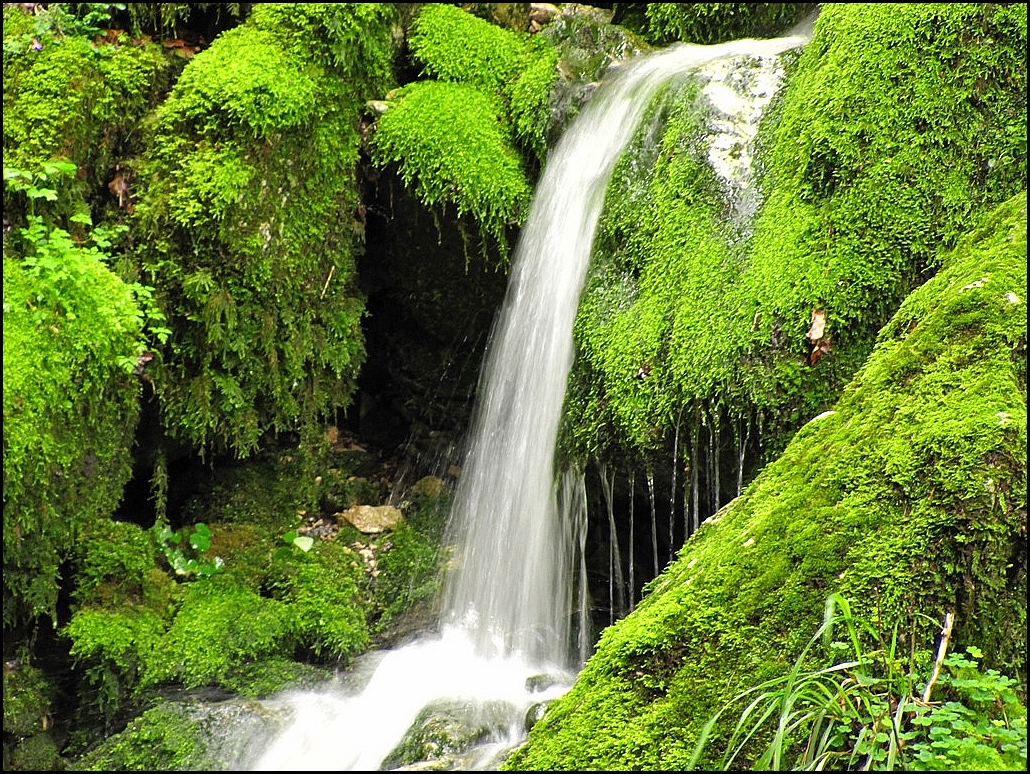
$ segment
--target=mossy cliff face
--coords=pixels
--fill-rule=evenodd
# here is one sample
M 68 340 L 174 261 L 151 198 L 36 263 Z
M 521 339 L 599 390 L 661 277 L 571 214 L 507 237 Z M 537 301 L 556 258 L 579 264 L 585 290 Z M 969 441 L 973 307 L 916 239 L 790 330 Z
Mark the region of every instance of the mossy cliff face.
M 869 354 L 872 340 L 905 296 L 937 269 L 940 254 L 985 211 L 1020 190 L 1025 182 L 1025 6 L 925 4 L 828 4 L 821 10 L 812 39 L 799 56 L 785 57 L 785 83 L 766 113 L 757 140 L 753 170 L 761 206 L 754 215 L 741 216 L 727 186 L 709 167 L 702 141 L 713 120 L 700 93 L 704 80 L 669 89 L 613 176 L 575 331 L 579 351 L 567 399 L 565 447 L 572 458 L 630 456 L 631 464 L 667 467 L 675 436 L 684 467 L 701 477 L 701 489 L 719 489 L 719 478 L 710 471 L 744 462 L 743 480 L 780 453 L 793 433 L 809 418 L 829 407 Z M 734 496 L 738 470 L 728 469 L 721 476 L 723 490 L 701 504 L 700 510 Z
M 357 184 L 358 126 L 364 101 L 391 86 L 395 12 L 390 4 L 340 4 L 292 6 L 258 5 L 244 24 L 225 33 L 192 59 L 155 115 L 135 166 L 140 189 L 134 215 L 139 229 L 137 260 L 154 281 L 158 297 L 178 323 L 157 369 L 165 429 L 171 437 L 203 450 L 248 456 L 266 432 L 311 428 L 319 417 L 349 404 L 365 352 L 360 323 L 365 303 L 355 284 L 355 258 L 364 234 Z
M 881 615 L 885 631 L 899 623 L 903 640 L 931 650 L 946 610 L 956 614 L 952 648 L 981 642 L 990 666 L 1026 677 L 1026 193 L 1005 204 L 942 258 L 941 272 L 909 296 L 879 336 L 871 356 L 830 413 L 808 423 L 741 496 L 708 521 L 684 546 L 674 564 L 652 583 L 637 610 L 607 630 L 571 692 L 554 703 L 506 767 L 513 769 L 684 769 L 705 722 L 728 696 L 787 670 L 820 622 L 826 595 L 840 591 L 869 621 Z M 736 717 L 715 734 L 724 741 Z

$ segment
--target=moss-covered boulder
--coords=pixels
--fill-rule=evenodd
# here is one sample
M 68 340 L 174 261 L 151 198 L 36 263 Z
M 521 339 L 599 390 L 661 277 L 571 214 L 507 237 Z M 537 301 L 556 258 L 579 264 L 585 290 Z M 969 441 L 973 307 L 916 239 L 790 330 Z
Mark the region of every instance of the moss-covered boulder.
M 361 327 L 365 299 L 355 285 L 355 259 L 365 235 L 358 185 L 359 124 L 366 99 L 385 93 L 393 83 L 396 11 L 392 4 L 257 4 L 245 23 L 225 32 L 192 58 L 147 127 L 146 141 L 133 163 L 139 186 L 133 226 L 139 230 L 135 258 L 153 281 L 174 333 L 154 365 L 164 429 L 170 438 L 207 453 L 253 454 L 265 433 L 302 430 L 312 439 L 319 418 L 349 406 L 366 352 Z
M 4 310 L 4 628 L 43 616 L 56 622 L 60 569 L 85 526 L 106 517 L 117 507 L 132 466 L 131 449 L 139 408 L 140 382 L 131 374 L 142 344 L 142 312 L 133 289 L 111 272 L 96 249 L 78 249 L 65 232 L 52 231 L 30 260 L 8 257 L 5 246 L 3 282 Z
M 724 117 L 705 95 L 712 73 L 666 90 L 613 175 L 576 324 L 578 352 L 567 399 L 565 443 L 574 457 L 630 458 L 630 466 L 665 469 L 674 454 L 684 461 L 694 492 L 684 506 L 703 517 L 738 493 L 738 484 L 776 456 L 803 422 L 831 405 L 868 355 L 873 341 L 905 296 L 938 268 L 940 256 L 987 211 L 1024 188 L 1026 177 L 1026 7 L 1021 5 L 829 4 L 822 7 L 811 40 L 799 54 L 784 57 L 779 92 L 767 109 L 753 145 L 733 152 L 753 155 L 751 190 L 758 208 L 749 215 L 739 202 L 740 179 L 723 179 L 709 160 L 708 141 Z M 734 82 L 745 85 L 755 76 L 742 64 Z
M 217 700 L 200 697 L 189 697 L 184 699 L 163 701 L 131 721 L 126 728 L 110 736 L 98 747 L 74 759 L 67 768 L 80 771 L 227 771 L 240 757 L 248 740 L 255 736 L 271 734 L 280 729 L 285 720 L 256 702 L 244 700 Z
M 821 622 L 826 597 L 835 592 L 853 601 L 855 615 L 876 625 L 889 642 L 893 626 L 899 648 L 932 652 L 946 612 L 955 614 L 951 647 L 981 646 L 985 666 L 1026 680 L 1026 192 L 996 210 L 942 259 L 942 270 L 909 297 L 879 335 L 875 349 L 832 412 L 809 422 L 751 485 L 692 536 L 673 565 L 651 584 L 636 611 L 606 630 L 571 692 L 554 702 L 532 730 L 528 742 L 505 765 L 511 769 L 686 769 L 707 721 L 729 695 L 788 672 Z M 724 716 L 700 768 L 716 764 L 737 718 Z M 735 763 L 746 767 L 759 754 L 752 749 Z

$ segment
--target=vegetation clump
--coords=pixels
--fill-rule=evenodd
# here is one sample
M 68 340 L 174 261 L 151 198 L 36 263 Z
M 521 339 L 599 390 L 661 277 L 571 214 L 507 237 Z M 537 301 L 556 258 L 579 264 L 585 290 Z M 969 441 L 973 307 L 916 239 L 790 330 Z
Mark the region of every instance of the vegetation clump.
M 754 216 L 736 218 L 729 187 L 710 168 L 705 146 L 714 119 L 701 90 L 707 80 L 665 91 L 613 175 L 575 330 L 579 350 L 567 403 L 565 443 L 572 458 L 628 452 L 637 458 L 665 460 L 675 437 L 684 439 L 679 449 L 706 489 L 719 488 L 718 469 L 731 459 L 742 475 L 723 475 L 716 504 L 738 494 L 731 485 L 776 456 L 800 425 L 830 406 L 868 356 L 873 339 L 904 298 L 939 267 L 940 256 L 987 211 L 1025 186 L 1025 6 L 957 6 L 926 4 L 863 6 L 838 4 L 823 7 L 810 44 L 784 59 L 783 85 L 759 128 L 753 167 L 760 204 Z
M 355 258 L 363 235 L 356 181 L 360 137 L 357 127 L 365 94 L 384 91 L 391 76 L 393 6 L 381 4 L 320 4 L 282 8 L 272 4 L 256 8 L 246 23 L 222 34 L 212 45 L 192 58 L 155 116 L 137 166 L 142 185 L 135 220 L 142 238 L 135 254 L 143 270 L 154 276 L 157 295 L 173 323 L 174 333 L 154 370 L 161 385 L 161 411 L 168 436 L 205 452 L 251 455 L 266 432 L 313 431 L 320 417 L 349 405 L 366 351 L 360 328 L 365 303 L 355 284 Z
M 556 54 L 546 39 L 505 29 L 448 4 L 424 4 L 415 17 L 408 40 L 412 57 L 427 77 L 404 86 L 391 97 L 386 112 L 379 117 L 368 147 L 376 166 L 397 165 L 401 179 L 430 208 L 453 206 L 459 219 L 468 215 L 507 257 L 509 230 L 520 225 L 528 212 L 533 167 L 527 161 L 542 162 L 545 153 L 551 86 L 557 77 Z
M 685 544 L 674 564 L 650 584 L 635 611 L 604 631 L 596 651 L 574 685 L 532 729 L 528 743 L 507 762 L 508 768 L 551 769 L 555 767 L 686 769 L 706 723 L 728 697 L 783 676 L 819 625 L 824 596 L 835 593 L 851 601 L 854 616 L 896 633 L 898 643 L 934 642 L 944 610 L 954 614 L 953 649 L 981 648 L 982 667 L 1026 680 L 1026 451 L 1026 193 L 1022 192 L 998 208 L 942 259 L 942 271 L 912 294 L 883 330 L 870 357 L 831 412 L 806 424 L 779 458 L 765 468 L 743 494 L 710 518 Z M 732 736 L 734 717 L 721 715 L 698 767 L 712 767 Z M 759 736 L 735 759 L 734 766 L 749 766 L 758 760 L 768 736 Z

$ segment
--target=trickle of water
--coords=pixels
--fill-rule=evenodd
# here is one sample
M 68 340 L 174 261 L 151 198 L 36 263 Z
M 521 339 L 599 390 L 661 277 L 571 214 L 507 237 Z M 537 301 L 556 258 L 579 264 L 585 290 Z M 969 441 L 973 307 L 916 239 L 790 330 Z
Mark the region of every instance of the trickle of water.
M 458 699 L 472 706 L 507 706 L 509 717 L 489 738 L 488 753 L 467 765 L 483 769 L 524 739 L 527 710 L 566 691 L 586 657 L 583 633 L 575 637 L 577 561 L 579 570 L 579 626 L 585 626 L 585 498 L 581 476 L 562 483 L 555 474 L 554 454 L 566 383 L 573 359 L 573 324 L 610 173 L 656 91 L 670 78 L 727 56 L 776 54 L 805 42 L 799 37 L 704 46 L 677 45 L 625 65 L 597 89 L 549 156 L 513 257 L 508 289 L 487 348 L 469 443 L 446 534 L 456 565 L 447 577 L 439 630 L 402 648 L 370 656 L 376 663 L 367 684 L 357 692 L 339 687 L 287 693 L 266 705 L 291 718 L 279 738 L 254 742 L 249 766 L 261 770 L 378 770 L 423 708 L 440 699 Z

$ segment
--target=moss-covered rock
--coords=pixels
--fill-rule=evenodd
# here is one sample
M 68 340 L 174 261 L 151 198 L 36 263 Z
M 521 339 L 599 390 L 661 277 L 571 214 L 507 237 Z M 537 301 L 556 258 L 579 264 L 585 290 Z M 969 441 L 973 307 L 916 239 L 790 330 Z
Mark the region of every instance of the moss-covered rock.
M 455 207 L 458 221 L 469 218 L 471 224 L 507 259 L 512 228 L 519 227 L 527 214 L 534 166 L 544 159 L 550 115 L 548 109 L 551 87 L 557 76 L 555 52 L 546 39 L 504 28 L 450 4 L 423 4 L 414 18 L 408 40 L 412 58 L 426 76 L 393 94 L 368 143 L 374 164 L 385 169 L 395 164 L 404 183 L 430 209 Z
M 280 727 L 283 720 L 257 703 L 243 700 L 225 701 L 208 701 L 198 698 L 188 698 L 181 701 L 164 701 L 143 713 L 119 732 L 111 735 L 98 747 L 70 761 L 68 770 L 87 771 L 212 771 L 227 770 L 239 757 L 241 745 L 252 736 L 272 733 Z
M 4 771 L 60 770 L 61 763 L 56 740 L 53 735 L 54 702 L 58 694 L 57 686 L 42 670 L 32 665 L 30 652 L 22 647 L 16 654 L 5 649 L 5 660 L 3 674 Z
M 79 532 L 98 519 L 106 519 L 120 501 L 123 487 L 131 473 L 131 446 L 139 409 L 140 383 L 129 372 L 141 345 L 142 314 L 132 289 L 112 273 L 96 251 L 76 248 L 66 234 L 51 233 L 30 264 L 7 255 L 5 239 L 4 278 L 4 627 L 42 615 L 56 621 L 59 569 L 78 539 Z
M 677 41 L 701 44 L 711 44 L 735 39 L 773 37 L 800 21 L 805 14 L 813 12 L 817 4 L 811 3 L 723 3 L 718 5 L 710 3 L 647 3 L 642 24 L 644 34 L 657 45 L 665 45 Z
M 753 217 L 741 217 L 732 190 L 711 168 L 704 140 L 719 117 L 701 94 L 711 74 L 700 74 L 694 84 L 667 89 L 613 175 L 576 326 L 578 354 L 567 402 L 565 443 L 573 456 L 627 454 L 663 463 L 678 438 L 678 453 L 705 490 L 717 490 L 719 467 L 744 465 L 743 478 L 777 455 L 799 426 L 831 405 L 868 355 L 873 339 L 906 295 L 936 269 L 939 256 L 985 212 L 1025 186 L 1025 7 L 930 4 L 870 5 L 830 4 L 822 8 L 813 36 L 801 54 L 784 57 L 784 86 L 763 120 L 754 150 L 760 208 Z M 700 510 L 734 496 L 735 469 Z
M 809 422 L 742 495 L 711 519 L 684 545 L 676 562 L 651 584 L 636 611 L 604 632 L 595 653 L 568 694 L 555 702 L 532 730 L 527 744 L 505 764 L 510 769 L 685 769 L 703 727 L 723 698 L 788 670 L 821 620 L 825 596 L 839 591 L 865 620 L 879 620 L 885 632 L 899 625 L 898 641 L 931 651 L 946 610 L 956 614 L 952 648 L 982 644 L 986 665 L 1026 679 L 1026 195 L 1024 191 L 994 213 L 943 259 L 942 271 L 910 296 L 881 333 L 873 353 L 830 414 Z M 737 718 L 725 718 L 714 736 L 724 741 Z
M 349 405 L 366 351 L 360 326 L 365 301 L 355 286 L 355 258 L 364 236 L 356 173 L 360 141 L 358 126 L 365 101 L 392 86 L 396 12 L 391 4 L 259 4 L 245 24 L 227 31 L 191 59 L 152 121 L 137 163 L 140 189 L 134 222 L 140 233 L 136 258 L 151 276 L 174 332 L 155 370 L 166 434 L 201 451 L 249 456 L 266 432 L 301 430 L 314 434 L 319 418 Z
M 92 18 L 88 23 L 72 14 L 66 6 L 59 4 L 31 9 L 9 4 L 4 6 L 4 80 L 3 167 L 36 171 L 43 163 L 58 159 L 75 164 L 78 174 L 57 189 L 58 199 L 47 207 L 60 218 L 91 211 L 98 223 L 103 212 L 113 221 L 124 219 L 131 204 L 128 186 L 127 172 L 119 166 L 132 143 L 130 139 L 142 117 L 162 99 L 181 68 L 182 60 L 166 56 L 159 44 L 114 30 L 107 37 L 99 37 L 102 18 Z M 17 223 L 25 212 L 25 203 L 4 190 L 4 208 L 7 219 Z

